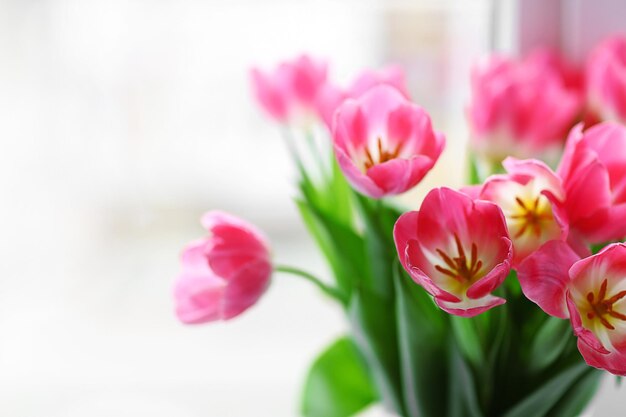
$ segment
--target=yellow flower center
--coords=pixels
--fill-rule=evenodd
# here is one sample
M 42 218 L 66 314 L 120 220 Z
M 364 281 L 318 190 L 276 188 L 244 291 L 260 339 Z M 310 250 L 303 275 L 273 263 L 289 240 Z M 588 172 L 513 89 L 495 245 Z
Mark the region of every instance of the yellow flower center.
M 379 164 L 386 162 L 397 157 L 398 157 L 402 147 L 402 143 L 399 141 L 394 150 L 389 150 L 384 146 L 380 137 L 377 137 L 377 158 L 373 157 L 369 147 L 365 147 L 365 153 L 366 159 L 364 163 L 365 172 L 366 171 L 373 166 Z
M 513 238 L 518 238 L 527 232 L 531 232 L 538 238 L 539 238 L 546 222 L 552 221 L 553 217 L 550 206 L 547 201 L 540 201 L 547 198 L 541 195 L 534 198 L 534 200 L 524 200 L 519 197 L 514 197 L 517 204 L 517 210 L 516 214 L 511 215 L 510 219 L 516 223 L 517 231 Z
M 596 297 L 593 291 L 588 292 L 586 299 L 588 303 L 586 316 L 588 320 L 599 320 L 603 326 L 610 330 L 614 330 L 615 328 L 611 323 L 612 319 L 610 318 L 626 321 L 626 315 L 613 310 L 613 305 L 626 296 L 626 290 L 621 291 L 611 297 L 607 298 L 607 279 L 604 280 Z
M 472 284 L 480 274 L 483 263 L 478 257 L 476 244 L 472 242 L 470 258 L 468 259 L 464 249 L 457 234 L 455 232 L 454 237 L 457 250 L 459 256 L 453 257 L 450 256 L 440 249 L 436 249 L 436 251 L 445 263 L 445 267 L 440 265 L 435 265 L 436 270 L 443 274 L 453 278 L 463 284 Z

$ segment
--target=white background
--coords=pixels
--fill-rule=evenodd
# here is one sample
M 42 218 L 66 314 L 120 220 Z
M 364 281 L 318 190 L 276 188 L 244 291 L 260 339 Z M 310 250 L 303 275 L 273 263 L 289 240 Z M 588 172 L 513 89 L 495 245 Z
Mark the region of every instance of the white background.
M 173 318 L 170 290 L 178 269 L 178 252 L 186 242 L 203 234 L 197 220 L 203 211 L 220 207 L 257 223 L 272 238 L 276 259 L 325 274 L 322 261 L 305 234 L 290 200 L 294 194 L 292 168 L 282 147 L 278 128 L 264 118 L 250 96 L 247 72 L 251 65 L 267 66 L 304 51 L 330 59 L 334 77 L 346 81 L 363 67 L 378 67 L 390 59 L 406 66 L 415 99 L 432 112 L 437 128 L 448 133 L 448 147 L 436 169 L 414 194 L 404 198 L 408 206 L 415 206 L 431 184 L 460 185 L 465 136 L 463 113 L 469 65 L 488 48 L 487 1 L 391 2 L 136 0 L 0 0 L 0 185 L 2 200 L 0 225 L 0 417 L 239 416 L 297 416 L 298 395 L 307 366 L 319 351 L 346 328 L 339 310 L 307 284 L 279 275 L 258 306 L 231 323 L 185 328 Z M 621 394 L 606 389 L 595 415 L 610 415 Z

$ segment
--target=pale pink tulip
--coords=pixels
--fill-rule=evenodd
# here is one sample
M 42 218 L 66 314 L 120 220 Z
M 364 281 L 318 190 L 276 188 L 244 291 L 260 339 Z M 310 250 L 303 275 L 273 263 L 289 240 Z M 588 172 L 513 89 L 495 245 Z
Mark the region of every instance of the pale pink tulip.
M 358 98 L 375 86 L 382 84 L 389 85 L 395 88 L 399 91 L 408 99 L 409 95 L 406 85 L 405 74 L 401 67 L 397 66 L 389 66 L 378 71 L 370 70 L 363 71 L 352 83 L 348 88 L 344 89 L 329 82 L 322 88 L 317 101 L 319 115 L 329 129 L 332 129 L 332 124 L 334 113 L 344 100 L 351 98 L 355 99 Z
M 446 188 L 438 188 L 432 190 L 425 198 L 419 211 L 406 212 L 398 220 L 394 228 L 394 238 L 400 261 L 413 280 L 431 294 L 438 306 L 449 313 L 466 317 L 474 316 L 506 302 L 501 298 L 490 293 L 500 286 L 509 273 L 512 256 L 512 244 L 509 238 L 504 217 L 500 208 L 491 202 L 474 200 L 462 193 Z
M 203 215 L 202 224 L 211 233 L 208 237 L 194 242 L 186 247 L 181 257 L 182 270 L 175 285 L 174 294 L 176 305 L 176 314 L 182 322 L 190 324 L 232 319 L 256 303 L 269 285 L 272 268 L 267 241 L 255 227 L 228 214 L 214 211 Z
M 255 68 L 251 70 L 251 81 L 256 98 L 267 113 L 281 123 L 307 123 L 316 115 L 317 99 L 319 93 L 327 78 L 327 66 L 325 62 L 317 61 L 305 55 L 303 55 L 291 61 L 281 63 L 273 72 L 267 73 Z
M 445 142 L 443 135 L 432 129 L 430 117 L 424 110 L 406 99 L 399 91 L 387 85 L 378 85 L 357 99 L 347 99 L 336 112 L 333 128 L 334 148 L 339 165 L 350 184 L 359 192 L 374 198 L 402 193 L 415 186 L 433 166 L 441 153 Z
M 568 228 L 567 219 L 562 207 L 565 195 L 560 178 L 546 165 L 542 162 L 537 160 L 517 160 L 513 158 L 508 158 L 502 163 L 508 173 L 504 175 L 495 175 L 487 179 L 478 194 L 478 198 L 494 202 L 502 209 L 513 244 L 514 252 L 513 267 L 517 266 L 524 258 L 536 250 L 547 241 L 557 239 L 563 240 L 567 238 Z
M 597 254 L 580 260 L 577 254 L 563 241 L 550 241 L 524 261 L 518 271 L 518 277 L 524 294 L 547 313 L 556 317 L 569 318 L 575 334 L 578 338 L 578 347 L 585 360 L 589 365 L 606 370 L 617 375 L 626 375 L 626 246 L 622 243 L 609 245 Z

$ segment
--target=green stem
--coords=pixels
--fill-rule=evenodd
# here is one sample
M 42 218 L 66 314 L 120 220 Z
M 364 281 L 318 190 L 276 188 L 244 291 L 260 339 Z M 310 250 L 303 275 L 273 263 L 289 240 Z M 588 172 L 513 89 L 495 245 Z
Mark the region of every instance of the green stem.
M 320 290 L 343 305 L 347 305 L 348 303 L 347 297 L 341 292 L 337 289 L 326 284 L 312 274 L 298 268 L 285 265 L 278 265 L 273 269 L 277 272 L 280 272 L 297 276 L 303 278 L 317 286 Z
M 304 166 L 296 148 L 294 138 L 289 128 L 286 127 L 282 129 L 282 137 L 289 154 L 291 158 L 297 166 L 301 174 L 305 173 Z
M 312 128 L 308 128 L 305 132 L 305 139 L 309 148 L 321 177 L 324 183 L 327 184 L 330 182 L 328 167 L 326 166 L 322 157 L 322 153 L 316 141 L 316 137 L 315 133 Z

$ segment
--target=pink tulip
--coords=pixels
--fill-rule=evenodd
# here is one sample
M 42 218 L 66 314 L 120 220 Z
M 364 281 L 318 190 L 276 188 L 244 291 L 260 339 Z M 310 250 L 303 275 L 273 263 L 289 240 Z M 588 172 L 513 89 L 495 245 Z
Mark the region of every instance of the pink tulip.
M 374 198 L 402 193 L 416 185 L 433 166 L 441 153 L 445 142 L 443 135 L 432 129 L 430 118 L 424 110 L 406 99 L 398 90 L 386 85 L 380 85 L 371 89 L 358 99 L 347 99 L 336 112 L 333 131 L 335 153 L 340 167 L 349 182 L 357 191 Z
M 175 286 L 174 293 L 176 304 L 176 314 L 182 322 L 191 324 L 230 319 L 240 314 L 257 302 L 268 286 L 272 269 L 267 241 L 255 227 L 239 219 L 225 213 L 213 211 L 205 214 L 202 218 L 202 224 L 211 233 L 208 237 L 191 243 L 185 249 L 181 257 L 182 271 Z
M 565 209 L 568 215 L 571 231 L 590 243 L 600 243 L 623 238 L 626 234 L 626 127 L 610 122 L 604 122 L 584 131 L 580 125 L 573 129 L 568 139 L 563 157 L 557 172 L 562 179 L 566 194 Z
M 545 164 L 537 160 L 517 160 L 513 158 L 508 158 L 503 162 L 507 175 L 495 175 L 487 179 L 479 193 L 478 198 L 496 203 L 503 211 L 514 249 L 513 267 L 517 266 L 522 260 L 536 250 L 544 243 L 550 240 L 559 239 L 563 240 L 567 238 L 568 227 L 565 213 L 563 212 L 562 205 L 565 195 L 560 178 Z
M 394 239 L 401 263 L 413 280 L 431 294 L 439 307 L 451 314 L 467 317 L 475 316 L 506 301 L 495 296 L 490 293 L 501 285 L 509 272 L 512 255 L 512 244 L 509 238 L 504 217 L 500 208 L 491 202 L 474 200 L 462 193 L 446 188 L 432 189 L 425 198 L 419 211 L 407 212 L 398 219 L 394 228 Z
M 555 51 L 548 48 L 538 48 L 530 53 L 525 60 L 532 65 L 536 65 L 542 68 L 547 68 L 551 71 L 556 71 L 565 87 L 569 90 L 575 91 L 584 96 L 585 84 L 585 76 L 584 69 L 566 60 L 559 54 Z
M 518 271 L 518 277 L 525 295 L 547 313 L 556 317 L 569 318 L 578 340 L 578 347 L 585 360 L 589 365 L 606 370 L 617 375 L 626 375 L 626 246 L 622 243 L 609 245 L 597 254 L 581 260 L 566 243 L 559 241 L 551 241 L 525 260 Z
M 332 129 L 333 114 L 345 99 L 351 98 L 355 99 L 360 97 L 366 92 L 377 85 L 384 84 L 394 87 L 404 95 L 408 100 L 409 96 L 406 86 L 405 75 L 401 67 L 395 66 L 390 66 L 379 71 L 367 70 L 362 72 L 346 90 L 328 82 L 322 89 L 317 101 L 319 115 L 329 129 Z
M 267 113 L 281 123 L 293 123 L 306 122 L 315 115 L 317 97 L 326 80 L 327 74 L 327 63 L 316 61 L 306 55 L 302 55 L 294 60 L 282 63 L 272 73 L 266 73 L 256 68 L 251 70 L 251 80 L 256 97 Z
M 483 158 L 495 164 L 507 157 L 552 159 L 552 155 L 557 155 L 564 141 L 568 131 L 573 125 L 581 111 L 582 101 L 580 92 L 566 87 L 561 70 L 554 65 L 550 59 L 533 56 L 519 62 L 499 56 L 495 56 L 473 69 L 471 86 L 472 96 L 468 112 L 473 149 Z
M 626 124 L 626 37 L 615 36 L 607 39 L 598 45 L 590 55 L 587 64 L 587 96 L 590 108 L 603 120 L 616 120 Z

